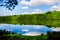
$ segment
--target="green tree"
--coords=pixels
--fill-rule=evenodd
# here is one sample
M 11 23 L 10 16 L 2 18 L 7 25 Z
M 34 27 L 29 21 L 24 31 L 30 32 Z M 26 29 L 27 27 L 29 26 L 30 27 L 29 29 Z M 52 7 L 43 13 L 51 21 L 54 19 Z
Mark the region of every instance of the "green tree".
M 9 9 L 9 10 L 13 10 L 14 9 L 17 4 L 18 6 L 18 1 L 16 0 L 0 0 L 0 6 L 3 6 Z

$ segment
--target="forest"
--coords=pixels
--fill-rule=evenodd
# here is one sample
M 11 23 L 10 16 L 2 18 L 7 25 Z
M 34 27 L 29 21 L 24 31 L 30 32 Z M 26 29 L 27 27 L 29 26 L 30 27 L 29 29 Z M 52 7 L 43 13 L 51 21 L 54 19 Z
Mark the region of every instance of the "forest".
M 0 23 L 13 24 L 18 24 L 23 25 L 21 24 L 30 25 L 45 25 L 49 27 L 60 27 L 60 11 L 52 11 L 54 12 L 49 11 L 41 14 L 29 14 L 21 15 L 23 14 L 17 15 L 5 16 L 0 16 Z

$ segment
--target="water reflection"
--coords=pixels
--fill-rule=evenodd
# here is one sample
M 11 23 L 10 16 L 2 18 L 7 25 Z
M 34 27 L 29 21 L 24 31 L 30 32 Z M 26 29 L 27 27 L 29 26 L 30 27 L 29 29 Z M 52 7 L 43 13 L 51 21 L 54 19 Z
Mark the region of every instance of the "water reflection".
M 37 25 L 22 25 L 16 24 L 18 25 L 8 24 L 0 24 L 0 30 L 4 30 L 11 31 L 17 34 L 19 32 L 23 35 L 40 35 L 41 33 L 46 34 L 48 30 L 49 31 L 52 31 L 52 29 L 47 27 L 48 26 L 40 25 L 41 26 Z

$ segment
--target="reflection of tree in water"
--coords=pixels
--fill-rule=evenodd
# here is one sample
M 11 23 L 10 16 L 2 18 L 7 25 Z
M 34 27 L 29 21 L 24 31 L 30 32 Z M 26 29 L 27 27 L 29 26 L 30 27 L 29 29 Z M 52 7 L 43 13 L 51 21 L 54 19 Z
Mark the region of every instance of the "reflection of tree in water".
M 0 40 L 25 40 L 25 38 L 21 38 L 20 36 L 21 36 L 20 32 L 17 36 L 14 32 L 4 30 L 0 30 Z M 12 33 L 12 34 L 11 35 L 11 33 Z
M 11 33 L 11 31 L 1 30 L 0 31 L 0 35 L 9 34 Z
M 40 34 L 42 35 L 39 36 L 23 36 L 19 33 L 16 35 L 13 31 L 11 35 L 11 31 L 1 30 L 0 31 L 0 40 L 60 40 L 60 32 L 54 32 L 56 31 L 50 32 L 48 32 L 47 35 Z M 8 35 L 9 35 L 9 36 L 8 37 Z
M 0 40 L 9 40 L 11 37 L 7 35 L 11 34 L 11 31 L 1 30 L 0 31 Z M 12 32 L 12 34 L 16 34 L 14 33 Z

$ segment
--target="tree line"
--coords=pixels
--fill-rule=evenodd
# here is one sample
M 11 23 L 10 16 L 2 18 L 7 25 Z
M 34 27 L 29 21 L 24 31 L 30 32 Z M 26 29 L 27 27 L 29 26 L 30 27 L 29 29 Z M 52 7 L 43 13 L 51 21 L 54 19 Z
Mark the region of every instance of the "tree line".
M 33 25 L 45 25 L 49 27 L 60 27 L 60 12 L 58 11 L 52 11 L 54 12 L 49 11 L 48 12 L 41 14 L 31 14 L 19 15 L 6 16 L 0 16 L 0 23 L 4 23 L 13 24 L 21 24 L 30 25 L 28 24 Z

